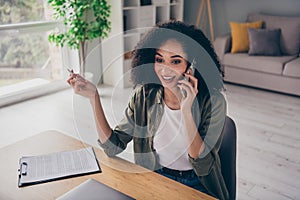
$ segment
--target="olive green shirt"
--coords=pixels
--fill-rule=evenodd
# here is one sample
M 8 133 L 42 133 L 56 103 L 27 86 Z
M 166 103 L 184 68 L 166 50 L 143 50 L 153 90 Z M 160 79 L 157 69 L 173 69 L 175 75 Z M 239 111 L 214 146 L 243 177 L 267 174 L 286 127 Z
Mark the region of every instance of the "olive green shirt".
M 124 150 L 129 142 L 133 139 L 134 157 L 136 163 L 151 170 L 155 170 L 161 168 L 158 155 L 153 147 L 153 138 L 159 126 L 164 111 L 163 98 L 163 87 L 154 87 L 150 85 L 144 85 L 137 89 L 125 111 L 125 117 L 113 131 L 109 139 L 103 144 L 98 140 L 99 144 L 108 156 L 114 156 Z M 190 163 L 202 184 L 207 190 L 209 194 L 220 199 L 228 199 L 229 196 L 221 171 L 220 161 L 218 153 L 223 136 L 222 133 L 226 115 L 226 102 L 223 94 L 218 91 L 213 91 L 210 95 L 204 94 L 197 95 L 198 101 L 194 101 L 192 109 L 193 116 L 199 132 L 205 144 L 204 150 L 197 159 L 189 158 Z

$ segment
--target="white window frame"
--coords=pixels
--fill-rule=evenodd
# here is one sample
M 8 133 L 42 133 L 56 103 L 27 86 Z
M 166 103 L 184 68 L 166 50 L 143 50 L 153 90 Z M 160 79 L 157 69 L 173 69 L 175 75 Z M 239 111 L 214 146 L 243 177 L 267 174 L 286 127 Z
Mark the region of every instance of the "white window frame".
M 57 81 L 53 81 L 47 84 L 42 84 L 27 88 L 26 87 L 18 90 L 18 83 L 14 84 L 15 86 L 15 90 L 13 90 L 7 94 L 0 96 L 0 107 L 26 100 L 32 98 L 39 96 L 44 95 L 55 92 L 67 88 L 68 86 L 65 80 L 59 80 Z M 10 24 L 0 25 L 0 38 L 2 34 L 3 35 L 12 34 L 27 33 L 39 31 L 45 31 L 50 30 L 62 25 L 62 21 L 37 21 L 35 22 L 30 22 L 14 24 Z M 67 64 L 74 63 L 74 59 L 77 60 L 78 54 L 71 51 L 66 48 L 61 48 L 62 58 L 62 62 Z M 8 86 L 11 88 L 12 85 Z M 19 87 L 21 83 L 20 82 Z M 2 86 L 5 87 L 7 86 Z

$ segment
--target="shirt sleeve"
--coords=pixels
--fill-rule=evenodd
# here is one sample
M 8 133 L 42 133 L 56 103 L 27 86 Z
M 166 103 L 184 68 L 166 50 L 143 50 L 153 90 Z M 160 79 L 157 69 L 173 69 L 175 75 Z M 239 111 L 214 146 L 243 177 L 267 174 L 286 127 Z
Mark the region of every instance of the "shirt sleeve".
M 193 167 L 201 183 L 207 190 L 209 194 L 218 198 L 226 200 L 229 199 L 229 194 L 221 172 L 221 166 L 218 152 L 223 138 L 223 134 L 222 133 L 225 121 L 226 115 L 226 102 L 224 97 L 222 93 L 221 93 L 211 96 L 209 106 L 205 106 L 204 114 L 202 117 L 203 123 L 203 127 L 199 130 L 202 137 L 201 131 L 204 132 L 204 138 L 205 147 L 204 151 L 200 154 L 198 158 L 194 159 L 191 157 L 188 158 Z
M 200 134 L 205 144 L 205 148 L 198 158 L 194 159 L 190 157 L 189 159 L 195 171 L 198 176 L 203 176 L 208 175 L 212 168 L 215 163 L 216 156 L 218 156 L 218 153 L 221 143 L 223 137 L 222 132 L 224 126 L 226 115 L 226 102 L 224 97 L 222 93 L 218 93 L 211 96 L 209 100 L 204 104 L 203 113 L 201 117 L 201 126 L 199 129 Z
M 110 157 L 114 156 L 120 153 L 124 150 L 126 149 L 127 145 L 133 138 L 134 130 L 135 126 L 135 122 L 134 118 L 135 118 L 134 114 L 135 94 L 125 110 L 125 115 L 123 119 L 121 121 L 115 128 L 112 132 L 110 137 L 105 143 L 101 143 L 99 139 L 98 138 L 98 143 L 105 153 Z

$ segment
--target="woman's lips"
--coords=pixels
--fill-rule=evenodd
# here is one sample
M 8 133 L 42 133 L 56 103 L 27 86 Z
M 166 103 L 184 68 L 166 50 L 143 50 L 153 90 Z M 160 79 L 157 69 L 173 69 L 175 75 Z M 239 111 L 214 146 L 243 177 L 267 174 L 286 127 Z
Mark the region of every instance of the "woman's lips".
M 161 76 L 164 81 L 165 82 L 169 83 L 173 81 L 174 80 L 176 76 L 165 76 L 163 75 Z

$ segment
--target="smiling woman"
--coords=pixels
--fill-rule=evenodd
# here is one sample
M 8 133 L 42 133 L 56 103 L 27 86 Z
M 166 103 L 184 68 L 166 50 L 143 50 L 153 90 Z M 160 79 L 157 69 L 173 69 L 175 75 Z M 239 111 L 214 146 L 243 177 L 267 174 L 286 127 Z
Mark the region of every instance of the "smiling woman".
M 109 126 L 96 85 L 73 72 L 67 81 L 76 93 L 89 99 L 95 118 L 99 144 L 108 156 L 114 156 L 125 150 L 129 142 L 133 140 L 134 158 L 135 162 L 140 165 L 188 186 L 216 197 L 223 200 L 229 199 L 228 192 L 221 171 L 220 159 L 218 153 L 223 136 L 222 132 L 226 114 L 226 102 L 222 92 L 223 86 L 220 65 L 210 42 L 200 30 L 193 26 L 177 21 L 171 21 L 163 24 L 159 24 L 149 31 L 136 46 L 133 52 L 132 69 L 132 80 L 135 86 L 135 90 L 125 110 L 125 115 L 118 125 L 113 129 Z M 195 68 L 192 73 L 191 68 Z M 185 91 L 185 96 L 181 91 Z

